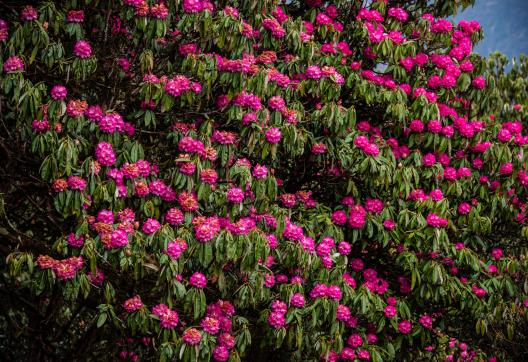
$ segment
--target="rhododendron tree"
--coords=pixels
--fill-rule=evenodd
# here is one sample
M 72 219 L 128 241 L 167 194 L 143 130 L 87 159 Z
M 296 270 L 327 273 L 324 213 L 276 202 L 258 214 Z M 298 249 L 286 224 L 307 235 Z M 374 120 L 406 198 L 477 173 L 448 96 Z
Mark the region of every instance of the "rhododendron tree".
M 476 20 L 454 23 L 447 18 L 473 1 L 250 0 L 246 1 L 180 0 L 68 0 L 0 3 L 0 107 L 2 300 L 0 355 L 7 360 L 81 360 L 288 361 L 419 360 L 474 361 L 521 360 L 526 354 L 528 318 L 527 131 L 527 59 L 523 57 L 506 73 L 504 56 L 496 54 L 486 60 L 472 50 L 485 33 Z

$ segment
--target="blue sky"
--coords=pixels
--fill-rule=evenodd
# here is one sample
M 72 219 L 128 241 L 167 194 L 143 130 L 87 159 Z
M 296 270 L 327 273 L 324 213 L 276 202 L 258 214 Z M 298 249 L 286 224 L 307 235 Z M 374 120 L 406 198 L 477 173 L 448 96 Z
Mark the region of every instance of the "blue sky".
M 522 54 L 528 55 L 528 0 L 476 0 L 475 5 L 458 14 L 454 19 L 455 21 L 466 20 L 476 20 L 480 22 L 484 30 L 484 39 L 475 47 L 474 51 L 480 54 L 485 55 L 498 50 L 510 57 Z

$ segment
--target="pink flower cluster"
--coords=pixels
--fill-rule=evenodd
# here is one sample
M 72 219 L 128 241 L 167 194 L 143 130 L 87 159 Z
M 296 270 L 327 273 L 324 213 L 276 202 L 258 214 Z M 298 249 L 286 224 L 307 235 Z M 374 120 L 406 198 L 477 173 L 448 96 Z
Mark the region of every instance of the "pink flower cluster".
M 279 39 L 283 38 L 284 37 L 286 33 L 285 29 L 281 26 L 281 24 L 277 19 L 273 18 L 267 18 L 263 20 L 262 25 L 266 30 L 270 31 L 273 37 Z
M 212 12 L 213 10 L 213 5 L 211 2 L 204 0 L 184 0 L 183 3 L 183 10 L 188 13 L 196 13 L 201 12 L 207 10 Z
M 0 19 L 0 41 L 4 41 L 7 40 L 8 36 L 8 26 L 6 21 L 2 19 Z
M 92 56 L 92 49 L 90 44 L 85 40 L 78 40 L 74 46 L 74 47 L 73 51 L 76 56 L 82 59 L 86 59 Z
M 218 233 L 221 229 L 220 220 L 216 217 L 211 217 L 209 218 L 204 218 L 200 219 L 196 218 L 193 220 L 195 236 L 198 241 L 203 243 L 212 240 Z
M 85 15 L 83 10 L 71 10 L 67 12 L 66 17 L 66 21 L 70 23 L 81 23 L 84 21 Z
M 432 213 L 431 213 L 427 216 L 426 220 L 427 224 L 432 227 L 437 228 L 442 228 L 447 226 L 448 224 L 448 220 L 444 218 L 442 218 L 436 214 Z
M 67 237 L 67 239 L 68 245 L 74 248 L 81 248 L 84 244 L 85 239 L 84 238 L 82 235 L 78 237 L 76 237 L 74 233 L 70 233 Z
M 338 301 L 341 299 L 342 295 L 341 289 L 339 286 L 335 285 L 316 284 L 310 293 L 310 298 L 314 299 L 319 298 L 329 298 Z
M 354 141 L 354 145 L 360 149 L 366 154 L 374 157 L 378 156 L 380 151 L 378 147 L 375 143 L 371 143 L 367 137 L 361 135 L 356 137 Z
M 144 305 L 139 295 L 137 295 L 133 297 L 126 300 L 123 304 L 124 309 L 129 313 L 132 313 L 137 311 L 143 307 Z
M 260 99 L 257 95 L 250 93 L 248 93 L 244 91 L 244 92 L 239 93 L 233 97 L 232 102 L 234 106 L 244 107 L 248 107 L 254 111 L 259 111 L 262 107 L 261 101 Z
M 52 89 L 50 93 L 52 99 L 57 101 L 59 100 L 63 100 L 65 99 L 67 95 L 67 88 L 61 85 L 55 85 Z
M 271 128 L 266 131 L 265 136 L 267 141 L 272 144 L 276 144 L 281 141 L 282 136 L 281 132 L 279 128 Z
M 26 21 L 32 21 L 37 19 L 38 17 L 38 13 L 36 9 L 32 6 L 28 5 L 22 8 L 20 15 L 21 20 Z
M 155 219 L 151 218 L 148 218 L 144 223 L 142 227 L 142 231 L 146 234 L 151 235 L 155 233 L 161 226 L 159 222 Z
M 186 251 L 188 247 L 187 243 L 184 239 L 178 238 L 173 241 L 170 241 L 167 246 L 166 254 L 172 258 L 173 259 L 177 259 Z
M 3 71 L 7 73 L 17 72 L 21 72 L 24 71 L 24 63 L 22 59 L 20 57 L 16 56 L 10 56 L 10 57 L 6 59 L 3 65 Z
M 172 329 L 176 327 L 179 321 L 179 316 L 177 312 L 171 309 L 165 304 L 158 304 L 152 308 L 152 314 L 153 314 L 159 317 L 161 327 L 165 329 Z
M 200 343 L 202 338 L 202 334 L 201 333 L 198 329 L 194 328 L 190 328 L 186 330 L 185 330 L 183 334 L 182 335 L 182 339 L 185 344 L 190 345 L 196 345 Z
M 268 324 L 272 327 L 276 329 L 283 328 L 286 324 L 286 320 L 285 316 L 288 308 L 286 304 L 282 301 L 278 300 L 273 300 L 271 307 L 271 312 L 268 317 Z
M 189 279 L 189 285 L 190 285 L 196 288 L 201 289 L 205 288 L 205 287 L 207 283 L 207 279 L 205 275 L 201 273 L 197 272 L 194 272 Z
M 82 256 L 76 257 L 74 256 L 66 259 L 60 260 L 56 260 L 50 256 L 44 255 L 40 255 L 37 259 L 37 265 L 42 269 L 52 269 L 55 275 L 61 280 L 66 280 L 73 279 L 76 275 L 77 271 L 83 268 L 84 264 L 84 259 Z
M 95 151 L 97 161 L 103 166 L 112 166 L 116 161 L 116 156 L 111 144 L 107 142 L 101 142 L 97 144 Z

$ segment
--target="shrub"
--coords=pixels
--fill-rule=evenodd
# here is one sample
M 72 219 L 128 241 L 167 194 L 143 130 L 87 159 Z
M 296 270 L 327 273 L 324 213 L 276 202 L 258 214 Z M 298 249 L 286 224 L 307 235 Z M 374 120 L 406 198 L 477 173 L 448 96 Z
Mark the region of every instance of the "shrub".
M 526 144 L 526 57 L 509 73 L 504 73 L 504 59 L 495 54 L 488 60 L 471 51 L 483 34 L 477 21 L 453 23 L 445 18 L 457 11 L 460 1 L 375 1 L 363 8 L 360 1 L 211 1 L 201 0 L 135 1 L 65 0 L 2 4 L 4 20 L 0 20 L 3 201 L 2 253 L 6 258 L 2 275 L 6 302 L 0 322 L 5 330 L 0 340 L 5 359 L 144 360 L 374 360 L 519 360 L 526 352 L 526 309 L 528 305 L 526 199 L 528 182 Z

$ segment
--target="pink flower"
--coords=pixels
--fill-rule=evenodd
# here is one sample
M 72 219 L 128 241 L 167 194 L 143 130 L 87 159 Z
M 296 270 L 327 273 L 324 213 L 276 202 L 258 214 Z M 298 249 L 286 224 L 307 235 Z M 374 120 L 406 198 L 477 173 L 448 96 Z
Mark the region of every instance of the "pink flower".
M 478 285 L 473 285 L 472 287 L 472 291 L 478 298 L 482 298 L 488 293 L 484 289 L 477 286 Z
M 34 120 L 32 123 L 32 127 L 35 132 L 35 133 L 39 134 L 40 133 L 44 133 L 50 130 L 51 128 L 51 126 L 46 118 L 42 120 Z
M 359 359 L 364 360 L 370 360 L 370 352 L 367 350 L 357 350 L 357 355 Z
M 469 203 L 463 202 L 465 203 L 461 203 L 458 207 L 458 213 L 462 215 L 468 215 L 471 210 L 471 206 Z
M 256 179 L 262 179 L 266 177 L 268 172 L 268 169 L 264 166 L 258 165 L 254 166 L 252 173 L 252 176 Z
M 111 166 L 115 163 L 116 159 L 116 156 L 111 144 L 107 142 L 100 142 L 96 147 L 95 152 L 97 161 L 102 165 L 105 166 Z
M 286 303 L 280 300 L 274 300 L 271 305 L 271 308 L 272 312 L 276 312 L 278 313 L 285 314 L 286 313 L 288 308 Z
M 70 233 L 67 238 L 68 245 L 75 248 L 81 248 L 84 244 L 84 238 L 82 235 L 77 238 L 76 238 L 74 233 Z
M 496 261 L 500 260 L 503 254 L 503 253 L 502 249 L 498 248 L 493 248 L 491 252 L 491 255 Z
M 327 146 L 323 143 L 317 143 L 313 145 L 312 146 L 312 153 L 315 154 L 322 154 L 326 153 L 327 149 Z
M 180 225 L 184 220 L 184 216 L 182 212 L 178 209 L 176 208 L 172 208 L 167 211 L 167 212 L 165 216 L 165 220 L 171 225 L 175 226 L 176 225 Z
M 388 12 L 388 16 L 392 17 L 396 19 L 401 22 L 406 22 L 408 18 L 408 14 L 403 8 L 395 7 L 393 8 L 389 8 Z
M 110 241 L 110 247 L 115 248 L 119 248 L 128 245 L 129 240 L 128 239 L 128 235 L 126 231 L 121 229 L 117 229 L 113 231 L 112 230 Z
M 395 307 L 391 305 L 385 306 L 384 313 L 387 318 L 394 318 L 392 317 L 396 316 L 397 312 Z
M 422 121 L 418 119 L 414 119 L 409 125 L 410 130 L 416 133 L 422 133 L 424 129 L 424 125 Z
M 408 334 L 411 332 L 412 326 L 411 322 L 407 320 L 404 320 L 398 324 L 398 331 L 402 334 Z
M 340 287 L 335 285 L 331 285 L 327 287 L 326 296 L 332 299 L 337 301 L 341 299 L 342 295 Z
M 232 349 L 235 345 L 235 337 L 228 333 L 223 333 L 218 337 L 217 341 L 218 345 L 222 346 L 228 349 Z
M 443 193 L 441 189 L 435 189 L 430 192 L 430 196 L 433 201 L 437 202 L 442 200 L 443 198 Z
M 484 89 L 486 86 L 486 80 L 481 76 L 474 78 L 472 82 L 472 86 L 477 89 Z
M 220 323 L 218 319 L 211 317 L 205 317 L 201 322 L 200 324 L 206 333 L 213 335 L 216 335 L 220 330 Z
M 8 73 L 15 72 L 20 72 L 24 71 L 24 63 L 22 59 L 20 57 L 16 56 L 11 56 L 4 61 L 3 68 L 4 72 Z
M 387 230 L 392 231 L 396 227 L 396 223 L 392 220 L 390 219 L 388 219 L 383 221 L 383 225 Z
M 139 295 L 137 295 L 125 301 L 123 304 L 124 309 L 129 313 L 132 313 L 142 308 L 144 305 Z
M 92 49 L 90 45 L 87 41 L 83 40 L 79 40 L 75 45 L 73 51 L 76 56 L 82 59 L 85 59 L 91 57 L 92 53 Z
M 347 306 L 340 304 L 339 303 L 336 314 L 336 319 L 339 321 L 347 321 L 350 317 L 351 315 L 350 310 Z
M 223 362 L 228 360 L 229 358 L 229 351 L 226 347 L 222 346 L 216 346 L 213 351 L 213 359 L 216 361 Z
M 366 210 L 360 205 L 354 205 L 353 207 L 352 205 L 350 212 L 349 225 L 354 229 L 362 229 L 364 226 L 366 222 Z
M 155 219 L 150 218 L 146 220 L 142 227 L 142 231 L 145 233 L 150 235 L 155 233 L 161 226 L 159 222 Z
M 292 297 L 290 301 L 290 304 L 294 307 L 298 308 L 302 308 L 305 304 L 305 300 L 304 296 L 300 293 L 295 293 Z
M 350 254 L 351 250 L 351 248 L 350 244 L 344 241 L 343 241 L 338 244 L 338 252 L 343 255 L 347 255 Z
M 202 338 L 201 332 L 198 329 L 194 328 L 190 328 L 186 330 L 185 330 L 182 336 L 182 339 L 185 344 L 190 345 L 196 345 L 200 343 Z
M 510 162 L 506 163 L 505 163 L 500 166 L 500 171 L 499 169 L 500 174 L 504 175 L 508 175 L 512 173 L 513 171 L 513 164 Z
M 424 167 L 432 167 L 436 162 L 436 158 L 433 153 L 428 153 L 422 157 L 422 163 Z
M 163 329 L 172 329 L 176 327 L 178 323 L 179 319 L 178 313 L 172 310 L 167 306 L 163 304 L 155 305 L 152 310 L 152 314 L 157 315 L 160 319 L 160 323 Z
M 284 110 L 287 107 L 283 98 L 279 96 L 274 96 L 270 98 L 268 102 L 268 107 L 269 105 L 270 109 L 280 111 Z
M 183 253 L 187 250 L 188 247 L 187 242 L 183 239 L 179 238 L 168 243 L 166 253 L 168 255 L 173 259 L 178 259 L 181 255 Z
M 356 357 L 354 350 L 348 347 L 344 347 L 341 352 L 340 356 L 342 360 L 349 361 L 354 361 Z
M 28 6 L 24 6 L 21 11 L 20 18 L 25 21 L 32 21 L 37 19 L 38 17 L 38 13 L 36 9 L 33 6 L 27 5 Z
M 66 17 L 67 22 L 74 23 L 80 23 L 84 21 L 84 11 L 82 10 L 69 10 Z
M 55 85 L 50 92 L 52 99 L 57 100 L 61 100 L 65 99 L 67 95 L 67 88 L 61 85 Z
M 159 3 L 154 5 L 150 8 L 150 13 L 153 18 L 160 19 L 165 19 L 169 15 L 169 11 L 167 7 L 163 3 Z
M 354 349 L 358 348 L 359 347 L 363 344 L 363 340 L 360 334 L 358 333 L 353 333 L 347 340 L 347 344 Z
M 189 284 L 194 287 L 201 289 L 202 289 L 206 286 L 207 282 L 207 280 L 204 274 L 197 272 L 196 272 L 190 277 L 189 282 Z
M 431 317 L 427 315 L 424 315 L 420 317 L 419 322 L 424 328 L 428 329 L 432 329 L 432 325 L 433 321 Z
M 281 131 L 277 128 L 270 128 L 267 132 L 266 130 L 265 136 L 267 141 L 272 144 L 276 144 L 280 141 L 282 136 Z
M 308 67 L 307 68 L 305 72 L 306 77 L 310 79 L 314 79 L 316 80 L 321 78 L 322 76 L 321 68 L 319 66 L 313 65 Z
M 85 189 L 87 185 L 87 181 L 78 176 L 70 176 L 67 181 L 68 187 L 73 190 L 79 190 L 81 191 Z
M 333 223 L 341 226 L 346 224 L 348 218 L 345 211 L 343 210 L 338 210 L 333 213 L 331 218 Z
M 182 75 L 178 75 L 173 78 L 167 81 L 164 87 L 165 92 L 174 97 L 178 97 L 186 91 L 191 90 L 191 84 L 190 80 L 186 77 Z
M 237 204 L 242 202 L 244 199 L 244 192 L 242 189 L 235 187 L 232 188 L 227 191 L 227 199 L 229 202 Z
M 378 199 L 367 199 L 365 202 L 365 208 L 368 212 L 376 214 L 380 214 L 383 210 L 384 206 L 382 201 Z
M 7 40 L 8 36 L 8 26 L 6 21 L 2 19 L 0 19 L 0 41 L 4 41 Z
M 283 313 L 279 312 L 272 312 L 268 317 L 268 324 L 272 327 L 276 329 L 277 329 L 281 328 L 285 326 L 285 316 Z
M 448 220 L 440 217 L 437 215 L 433 213 L 432 213 L 428 215 L 426 219 L 428 225 L 435 228 L 439 228 L 447 226 L 448 222 Z

